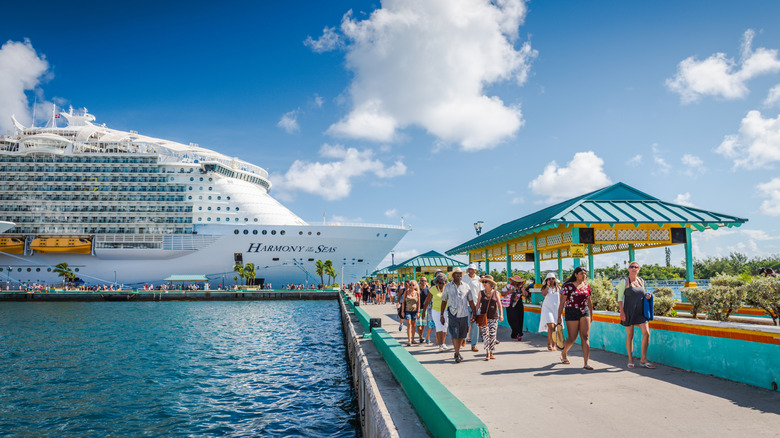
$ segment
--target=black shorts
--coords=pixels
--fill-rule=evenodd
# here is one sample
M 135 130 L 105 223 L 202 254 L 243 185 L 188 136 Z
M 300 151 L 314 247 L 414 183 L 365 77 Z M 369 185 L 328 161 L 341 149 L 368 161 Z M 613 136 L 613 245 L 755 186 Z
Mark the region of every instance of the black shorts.
M 584 312 L 576 308 L 567 307 L 564 310 L 565 321 L 579 321 L 582 317 L 586 317 L 590 316 L 588 309 Z

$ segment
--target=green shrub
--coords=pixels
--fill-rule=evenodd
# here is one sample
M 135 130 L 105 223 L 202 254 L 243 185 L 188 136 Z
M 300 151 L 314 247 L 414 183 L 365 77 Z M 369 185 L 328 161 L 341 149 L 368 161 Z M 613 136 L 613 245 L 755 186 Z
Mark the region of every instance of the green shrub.
M 745 280 L 739 276 L 720 274 L 711 279 L 710 287 L 705 295 L 704 304 L 704 309 L 707 314 L 707 319 L 722 321 L 728 321 L 731 314 L 741 307 L 746 297 L 746 291 L 744 287 Z
M 660 287 L 662 288 L 657 288 L 653 291 L 654 299 L 654 315 L 661 316 L 675 316 L 676 312 L 674 309 L 674 303 L 673 290 L 668 287 Z
M 591 297 L 593 304 L 595 310 L 602 310 L 615 312 L 620 311 L 617 302 L 617 292 L 612 284 L 606 277 L 600 275 L 589 282 L 591 289 Z
M 691 310 L 691 314 L 692 318 L 696 319 L 697 315 L 703 311 L 704 307 L 704 303 L 705 297 L 707 290 L 696 287 L 697 288 L 688 288 L 683 292 L 688 301 L 692 306 Z
M 771 317 L 775 325 L 780 325 L 780 277 L 758 277 L 741 287 L 745 290 L 746 302 L 750 305 L 763 309 L 765 313 Z

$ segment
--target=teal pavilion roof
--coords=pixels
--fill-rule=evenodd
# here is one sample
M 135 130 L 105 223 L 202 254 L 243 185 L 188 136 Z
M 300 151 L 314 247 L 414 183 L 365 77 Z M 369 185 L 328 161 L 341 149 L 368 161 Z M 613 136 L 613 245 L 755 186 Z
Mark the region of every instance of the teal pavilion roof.
M 167 278 L 163 281 L 174 282 L 204 282 L 209 281 L 208 277 L 204 275 L 172 275 Z
M 457 260 L 453 259 L 435 251 L 431 251 L 411 258 L 397 265 L 396 270 L 408 267 L 464 267 L 466 264 Z
M 559 203 L 501 225 L 447 251 L 448 255 L 460 254 L 473 249 L 481 248 L 531 234 L 569 224 L 585 224 L 588 228 L 594 224 L 607 224 L 611 226 L 618 224 L 658 224 L 659 227 L 671 223 L 684 228 L 688 223 L 693 228 L 700 231 L 722 227 L 737 227 L 748 221 L 747 219 L 663 201 L 620 182 L 612 185 Z

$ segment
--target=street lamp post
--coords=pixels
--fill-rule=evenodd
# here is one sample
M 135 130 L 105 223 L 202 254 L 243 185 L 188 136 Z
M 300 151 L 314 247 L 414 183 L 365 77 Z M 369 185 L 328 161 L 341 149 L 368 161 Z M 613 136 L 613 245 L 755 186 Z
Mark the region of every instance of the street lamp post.
M 484 222 L 480 220 L 479 220 L 473 224 L 476 232 L 476 234 L 478 237 L 481 233 Z M 481 262 L 478 261 L 478 271 L 481 271 Z

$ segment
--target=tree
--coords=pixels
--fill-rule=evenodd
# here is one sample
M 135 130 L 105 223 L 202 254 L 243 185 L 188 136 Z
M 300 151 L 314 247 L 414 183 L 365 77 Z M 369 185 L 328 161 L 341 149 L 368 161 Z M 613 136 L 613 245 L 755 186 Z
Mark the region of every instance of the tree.
M 328 285 L 330 285 L 333 279 L 335 279 L 336 275 L 337 275 L 335 269 L 331 260 L 326 260 L 324 264 L 324 273 L 329 277 L 328 281 Z
M 243 286 L 243 280 L 246 276 L 245 270 L 243 265 L 238 263 L 234 265 L 233 271 L 237 273 L 239 278 L 241 278 L 241 283 Z
M 62 262 L 55 266 L 53 270 L 59 276 L 63 278 L 63 285 L 67 280 L 68 284 L 76 279 L 76 275 L 74 271 L 69 268 L 67 262 Z
M 246 263 L 243 268 L 244 274 L 244 275 L 247 279 L 251 279 L 254 280 L 256 276 L 255 265 L 252 263 Z M 254 284 L 254 281 L 251 282 Z
M 316 274 L 320 277 L 321 281 L 321 285 L 325 285 L 324 284 L 325 264 L 320 260 L 315 261 L 315 265 L 316 271 L 315 269 Z

